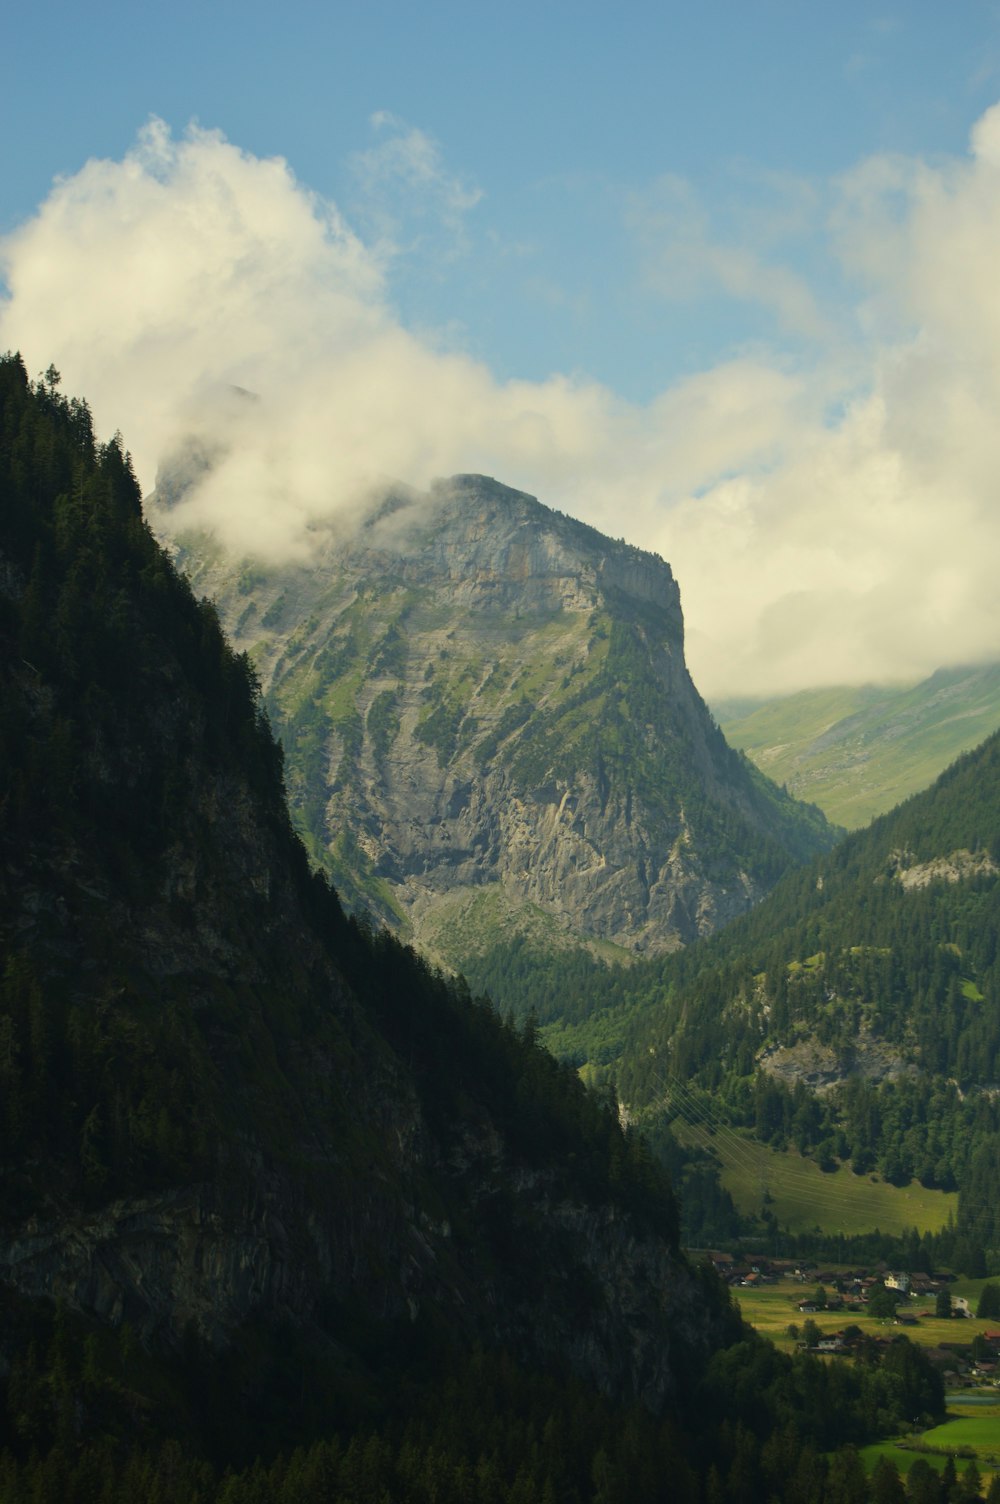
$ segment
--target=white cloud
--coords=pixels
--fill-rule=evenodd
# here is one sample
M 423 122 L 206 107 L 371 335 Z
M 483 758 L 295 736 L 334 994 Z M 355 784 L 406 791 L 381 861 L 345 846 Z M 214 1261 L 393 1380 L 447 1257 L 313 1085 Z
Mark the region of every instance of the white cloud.
M 390 309 L 386 259 L 295 179 L 285 162 L 250 157 L 215 133 L 191 129 L 179 141 L 153 121 L 123 162 L 93 161 L 57 186 L 35 216 L 1 245 L 8 296 L 0 306 L 0 347 L 21 348 L 31 371 L 56 363 L 67 390 L 88 396 L 101 432 L 121 427 L 148 489 L 164 456 L 194 436 L 224 453 L 180 515 L 212 526 L 232 549 L 301 557 L 321 529 L 339 526 L 385 476 L 423 487 L 435 476 L 476 469 L 532 491 L 545 501 L 664 554 L 681 582 L 695 681 L 710 694 L 914 676 L 946 663 L 1000 655 L 994 584 L 1000 550 L 1000 424 L 1000 291 L 994 270 L 1000 235 L 1000 114 L 993 110 L 974 129 L 970 157 L 933 164 L 875 158 L 840 182 L 830 234 L 858 285 L 858 309 L 869 340 L 846 356 L 840 341 L 823 342 L 811 369 L 747 356 L 689 378 L 640 408 L 591 382 L 497 382 L 485 365 L 406 331 Z M 763 296 L 796 328 L 808 326 L 816 305 L 762 255 L 733 248 L 710 269 L 740 295 Z M 397 172 L 438 198 L 449 177 L 438 152 L 389 122 L 396 153 L 371 170 Z M 461 218 L 473 194 L 458 184 L 453 209 Z M 234 385 L 256 394 L 254 402 L 232 396 Z
M 359 193 L 354 209 L 383 256 L 397 255 L 402 248 L 411 253 L 431 239 L 435 253 L 449 259 L 467 248 L 464 219 L 483 199 L 482 189 L 463 180 L 447 168 L 439 145 L 430 136 L 386 111 L 378 111 L 370 121 L 379 138 L 377 144 L 354 155 L 351 165 Z
M 802 231 L 805 214 L 818 211 L 806 185 L 776 174 L 755 174 L 756 196 L 767 195 L 768 214 L 755 207 L 739 215 L 736 227 L 725 238 L 713 230 L 707 213 L 689 182 L 674 175 L 665 175 L 648 190 L 630 195 L 629 222 L 639 241 L 647 285 L 662 297 L 675 301 L 712 298 L 721 290 L 734 299 L 759 305 L 772 313 L 783 332 L 813 340 L 832 341 L 835 331 L 804 279 L 789 267 L 773 261 L 773 248 L 779 231 L 787 235 Z

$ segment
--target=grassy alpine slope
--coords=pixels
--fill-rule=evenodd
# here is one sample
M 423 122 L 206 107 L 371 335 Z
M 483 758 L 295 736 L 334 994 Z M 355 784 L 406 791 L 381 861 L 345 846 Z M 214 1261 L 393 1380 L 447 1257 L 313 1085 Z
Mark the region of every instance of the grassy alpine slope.
M 939 1233 L 957 1212 L 957 1194 L 924 1187 L 917 1180 L 898 1187 L 876 1175 L 857 1175 L 845 1164 L 827 1172 L 793 1148 L 775 1149 L 744 1132 L 738 1133 L 724 1126 L 710 1130 L 677 1117 L 670 1125 L 679 1142 L 706 1150 L 719 1164 L 721 1182 L 741 1214 L 752 1219 L 768 1209 L 780 1227 L 793 1233 L 826 1230 L 836 1239 L 877 1230 L 899 1238 L 909 1229 Z
M 712 706 L 729 743 L 745 751 L 764 772 L 799 798 L 816 803 L 834 823 L 854 829 L 928 786 L 957 756 L 972 749 L 1000 725 L 1000 664 L 941 670 L 915 686 L 863 686 L 803 691 L 774 701 L 729 701 Z

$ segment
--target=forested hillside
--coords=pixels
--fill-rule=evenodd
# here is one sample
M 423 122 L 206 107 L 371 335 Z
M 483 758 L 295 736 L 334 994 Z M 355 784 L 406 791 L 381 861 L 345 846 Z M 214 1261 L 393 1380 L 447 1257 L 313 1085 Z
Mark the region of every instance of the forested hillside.
M 1000 736 L 955 763 L 934 785 L 811 865 L 788 875 L 759 908 L 711 940 L 660 963 L 609 972 L 591 968 L 574 976 L 568 1008 L 560 1013 L 554 979 L 542 978 L 524 994 L 555 1022 L 550 1033 L 568 1054 L 614 1069 L 620 1095 L 652 1126 L 668 1109 L 675 1080 L 710 1094 L 713 1110 L 773 1145 L 793 1144 L 823 1163 L 849 1161 L 858 1173 L 876 1172 L 900 1185 L 916 1177 L 926 1185 L 961 1189 L 959 1227 L 967 1261 L 1000 1260 L 1000 1231 L 987 1188 L 996 1174 L 1000 1060 L 1000 997 L 997 947 L 1000 911 Z
M 388 937 L 347 919 L 325 879 L 311 872 L 284 808 L 280 763 L 250 670 L 151 538 L 121 442 L 95 445 L 86 404 L 61 397 L 54 370 L 34 384 L 13 357 L 0 362 L 0 890 L 2 1114 L 0 1245 L 0 1499 L 55 1504 L 390 1498 L 473 1500 L 835 1499 L 854 1463 L 830 1450 L 941 1406 L 940 1384 L 904 1338 L 866 1368 L 782 1356 L 747 1333 L 711 1273 L 692 1269 L 678 1249 L 675 1198 L 640 1138 L 622 1129 L 611 1099 L 592 1095 L 534 1041 Z

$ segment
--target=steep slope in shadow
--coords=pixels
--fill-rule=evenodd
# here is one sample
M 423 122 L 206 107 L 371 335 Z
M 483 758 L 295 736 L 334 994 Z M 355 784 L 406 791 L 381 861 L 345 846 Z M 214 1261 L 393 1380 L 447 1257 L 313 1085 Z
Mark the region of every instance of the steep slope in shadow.
M 677 1247 L 676 1211 L 668 1184 L 610 1110 L 533 1043 L 391 940 L 348 921 L 325 880 L 311 873 L 283 801 L 280 752 L 271 738 L 248 660 L 227 647 L 211 605 L 196 600 L 147 530 L 130 466 L 116 442 L 94 449 L 86 407 L 27 381 L 19 361 L 0 364 L 0 638 L 0 749 L 7 782 L 0 814 L 0 934 L 5 960 L 0 1007 L 4 1194 L 0 1278 L 22 1298 L 58 1298 L 70 1310 L 134 1332 L 148 1348 L 179 1351 L 188 1338 L 222 1350 L 255 1320 L 349 1348 L 356 1323 L 430 1325 L 448 1340 L 508 1347 L 526 1361 L 567 1366 L 612 1396 L 638 1396 L 654 1407 L 679 1386 L 681 1358 L 710 1349 L 726 1313 L 710 1310 Z

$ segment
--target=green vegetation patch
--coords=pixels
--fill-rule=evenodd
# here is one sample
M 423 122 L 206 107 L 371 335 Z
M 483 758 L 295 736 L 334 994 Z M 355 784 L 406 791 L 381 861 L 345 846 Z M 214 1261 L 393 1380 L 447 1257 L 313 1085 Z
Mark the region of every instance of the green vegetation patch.
M 336 726 L 357 715 L 356 704 L 359 692 L 364 681 L 364 674 L 361 667 L 357 667 L 348 674 L 328 687 L 325 694 L 324 703 L 327 716 L 331 724 Z
M 350 909 L 366 908 L 371 910 L 378 919 L 390 922 L 401 936 L 406 937 L 410 928 L 408 919 L 390 884 L 373 870 L 372 863 L 348 828 L 341 828 L 323 853 L 325 864 L 332 873 L 335 886 L 342 899 Z
M 532 714 L 533 708 L 528 700 L 524 698 L 506 707 L 493 729 L 476 745 L 475 753 L 481 769 L 496 755 L 498 749 L 505 740 L 524 725 Z
M 283 590 L 274 600 L 267 609 L 261 619 L 262 627 L 269 629 L 278 625 L 282 618 L 287 604 L 287 595 Z
M 915 1226 L 920 1232 L 941 1230 L 958 1208 L 956 1194 L 926 1189 L 915 1181 L 902 1188 L 855 1173 L 845 1165 L 828 1174 L 793 1150 L 777 1151 L 732 1130 L 712 1135 L 706 1130 L 677 1122 L 670 1126 L 678 1140 L 709 1149 L 720 1162 L 722 1182 L 740 1211 L 747 1215 L 759 1215 L 763 1203 L 776 1217 L 779 1225 L 793 1232 L 820 1231 L 848 1236 L 876 1230 L 896 1236 Z
M 376 758 L 381 762 L 387 757 L 390 748 L 399 730 L 400 722 L 398 710 L 398 693 L 394 690 L 387 690 L 376 696 L 367 713 L 366 724 Z
M 902 1436 L 896 1439 L 873 1444 L 861 1450 L 860 1455 L 867 1472 L 872 1472 L 880 1457 L 886 1457 L 895 1464 L 903 1477 L 920 1457 L 937 1472 L 942 1472 L 951 1456 L 960 1479 L 969 1458 L 973 1457 L 986 1485 L 990 1482 L 1000 1465 L 1000 1416 L 987 1413 L 977 1417 L 967 1416 L 950 1418 L 942 1424 L 917 1435 Z
M 929 784 L 955 757 L 977 745 L 1000 725 L 1000 664 L 941 671 L 916 686 L 849 687 L 806 691 L 772 702 L 733 701 L 713 707 L 729 743 L 746 751 L 761 770 L 797 796 L 818 804 L 833 822 L 852 828 L 859 827 Z
M 1000 1461 L 1000 1414 L 987 1414 L 979 1416 L 967 1415 L 948 1419 L 943 1424 L 923 1433 L 920 1439 L 924 1446 L 957 1452 L 961 1449 L 967 1449 L 992 1462 Z
M 457 965 L 510 940 L 514 934 L 527 939 L 543 953 L 576 949 L 582 945 L 580 939 L 549 913 L 535 904 L 511 897 L 500 883 L 489 883 L 468 891 L 457 891 L 443 895 L 424 921 L 424 931 L 433 950 L 446 962 Z
M 867 1473 L 872 1473 L 881 1458 L 885 1457 L 896 1467 L 901 1476 L 905 1478 L 913 1464 L 921 1456 L 936 1472 L 943 1472 L 947 1462 L 947 1456 L 932 1453 L 926 1454 L 908 1447 L 905 1439 L 878 1442 L 859 1450 L 860 1459 Z

